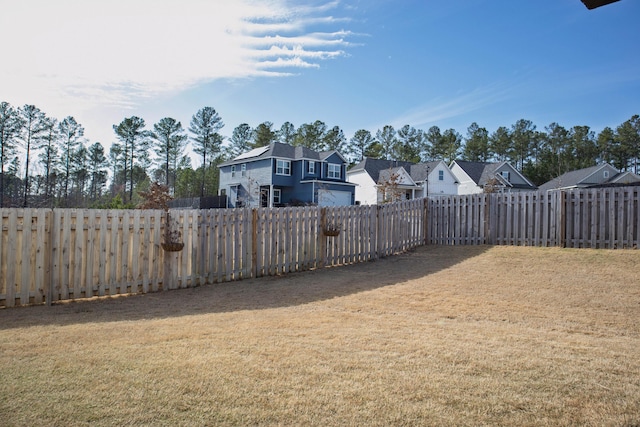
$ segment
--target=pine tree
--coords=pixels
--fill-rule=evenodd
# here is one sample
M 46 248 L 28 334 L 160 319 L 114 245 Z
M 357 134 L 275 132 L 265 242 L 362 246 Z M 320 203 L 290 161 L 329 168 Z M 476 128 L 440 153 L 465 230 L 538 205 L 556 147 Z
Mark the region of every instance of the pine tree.
M 224 125 L 221 118 L 214 108 L 210 107 L 204 107 L 192 116 L 189 129 L 193 136 L 191 138 L 194 143 L 194 151 L 202 157 L 202 167 L 200 196 L 205 197 L 205 184 L 207 176 L 207 168 L 208 170 L 207 157 L 213 159 L 218 155 L 223 141 L 223 137 L 218 132 Z

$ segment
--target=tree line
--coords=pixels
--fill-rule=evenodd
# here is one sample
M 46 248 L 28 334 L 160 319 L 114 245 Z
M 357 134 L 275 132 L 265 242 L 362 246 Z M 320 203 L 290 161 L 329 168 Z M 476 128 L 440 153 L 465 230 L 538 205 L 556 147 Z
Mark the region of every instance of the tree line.
M 538 185 L 569 171 L 607 162 L 621 170 L 631 170 L 637 173 L 640 156 L 640 116 L 636 115 L 614 128 L 606 127 L 597 134 L 587 126 L 564 127 L 553 122 L 540 131 L 530 120 L 521 119 L 511 126 L 502 126 L 491 132 L 474 122 L 468 127 L 464 136 L 453 129 L 442 130 L 435 125 L 426 130 L 407 125 L 397 129 L 388 124 L 374 133 L 359 128 L 349 140 L 339 126 L 330 126 L 319 120 L 296 127 L 288 121 L 277 128 L 268 120 L 253 127 L 246 123 L 236 126 L 229 137 L 222 136 L 223 120 L 213 107 L 203 107 L 193 115 L 187 128 L 171 117 L 165 117 L 148 128 L 143 118 L 131 116 L 112 126 L 115 138 L 107 153 L 100 141 L 90 144 L 84 136 L 84 127 L 71 116 L 58 120 L 47 115 L 33 104 L 16 108 L 5 102 L 0 102 L 0 207 L 73 207 L 118 208 L 134 207 L 141 202 L 141 195 L 155 182 L 165 185 L 174 197 L 193 197 L 215 195 L 218 190 L 218 164 L 249 150 L 276 142 L 307 147 L 317 151 L 339 150 L 353 165 L 366 157 L 416 162 L 443 160 L 448 164 L 457 159 L 473 161 L 508 161 Z M 193 152 L 200 160 L 200 167 L 193 169 L 188 151 L 189 141 Z

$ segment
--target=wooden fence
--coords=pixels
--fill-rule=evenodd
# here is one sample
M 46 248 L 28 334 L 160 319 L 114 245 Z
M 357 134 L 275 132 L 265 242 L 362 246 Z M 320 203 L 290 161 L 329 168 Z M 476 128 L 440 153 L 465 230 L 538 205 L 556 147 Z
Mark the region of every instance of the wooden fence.
M 0 262 L 0 307 L 120 294 L 143 293 L 292 272 L 366 261 L 405 251 L 423 244 L 457 245 L 484 244 L 570 247 L 575 248 L 637 248 L 640 241 L 640 187 L 622 188 L 437 197 L 377 206 L 314 207 L 202 210 L 173 210 L 170 217 L 177 222 L 185 246 L 181 252 L 166 252 L 161 248 L 167 215 L 161 211 L 122 210 L 26 209 L 1 209 Z M 323 230 L 330 222 L 340 226 L 339 236 L 325 236 Z
M 0 260 L 0 306 L 12 306 L 109 295 L 143 293 L 263 276 L 366 261 L 404 251 L 425 243 L 426 233 L 425 200 L 415 200 L 381 206 L 309 207 L 203 210 L 171 210 L 171 219 L 176 222 L 185 246 L 181 252 L 166 252 L 161 248 L 166 218 L 164 211 L 123 210 L 27 209 L 1 209 Z M 324 236 L 323 229 L 330 223 L 337 224 L 341 230 L 339 236 Z
M 637 248 L 640 241 L 640 187 L 619 187 L 621 188 L 589 189 L 545 192 L 531 192 L 496 194 L 483 194 L 463 196 L 445 196 L 434 198 L 429 201 L 428 229 L 429 233 L 428 243 L 451 245 L 482 244 L 571 247 L 576 248 Z

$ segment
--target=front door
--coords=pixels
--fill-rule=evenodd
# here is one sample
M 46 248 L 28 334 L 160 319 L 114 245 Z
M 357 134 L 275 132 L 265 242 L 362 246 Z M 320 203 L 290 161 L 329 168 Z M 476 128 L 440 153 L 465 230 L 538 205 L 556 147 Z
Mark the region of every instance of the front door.
M 260 189 L 260 198 L 261 202 L 260 206 L 263 207 L 269 207 L 270 193 L 270 191 L 269 186 L 261 186 Z

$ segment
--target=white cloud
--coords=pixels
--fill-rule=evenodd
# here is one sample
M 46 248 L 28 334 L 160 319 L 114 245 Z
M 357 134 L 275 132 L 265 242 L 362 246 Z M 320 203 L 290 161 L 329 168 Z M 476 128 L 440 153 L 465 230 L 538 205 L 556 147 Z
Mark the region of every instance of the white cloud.
M 68 113 L 101 105 L 130 108 L 142 100 L 164 93 L 183 90 L 199 83 L 216 79 L 290 75 L 290 69 L 319 67 L 320 61 L 343 56 L 351 33 L 337 30 L 334 26 L 348 22 L 346 18 L 338 18 L 328 15 L 339 6 L 336 1 L 304 6 L 290 6 L 286 0 L 123 0 L 104 2 L 80 0 L 0 0 L 0 39 L 12 41 L 3 45 L 3 64 L 0 68 L 0 92 L 4 100 L 14 103 L 34 103 L 54 116 L 63 110 Z
M 471 112 L 476 111 L 494 104 L 504 101 L 509 98 L 514 87 L 512 86 L 508 88 L 506 86 L 494 84 L 453 95 L 445 100 L 441 98 L 432 100 L 429 104 L 422 105 L 392 120 L 391 123 L 394 127 L 400 127 L 408 123 L 418 127 L 465 115 Z

